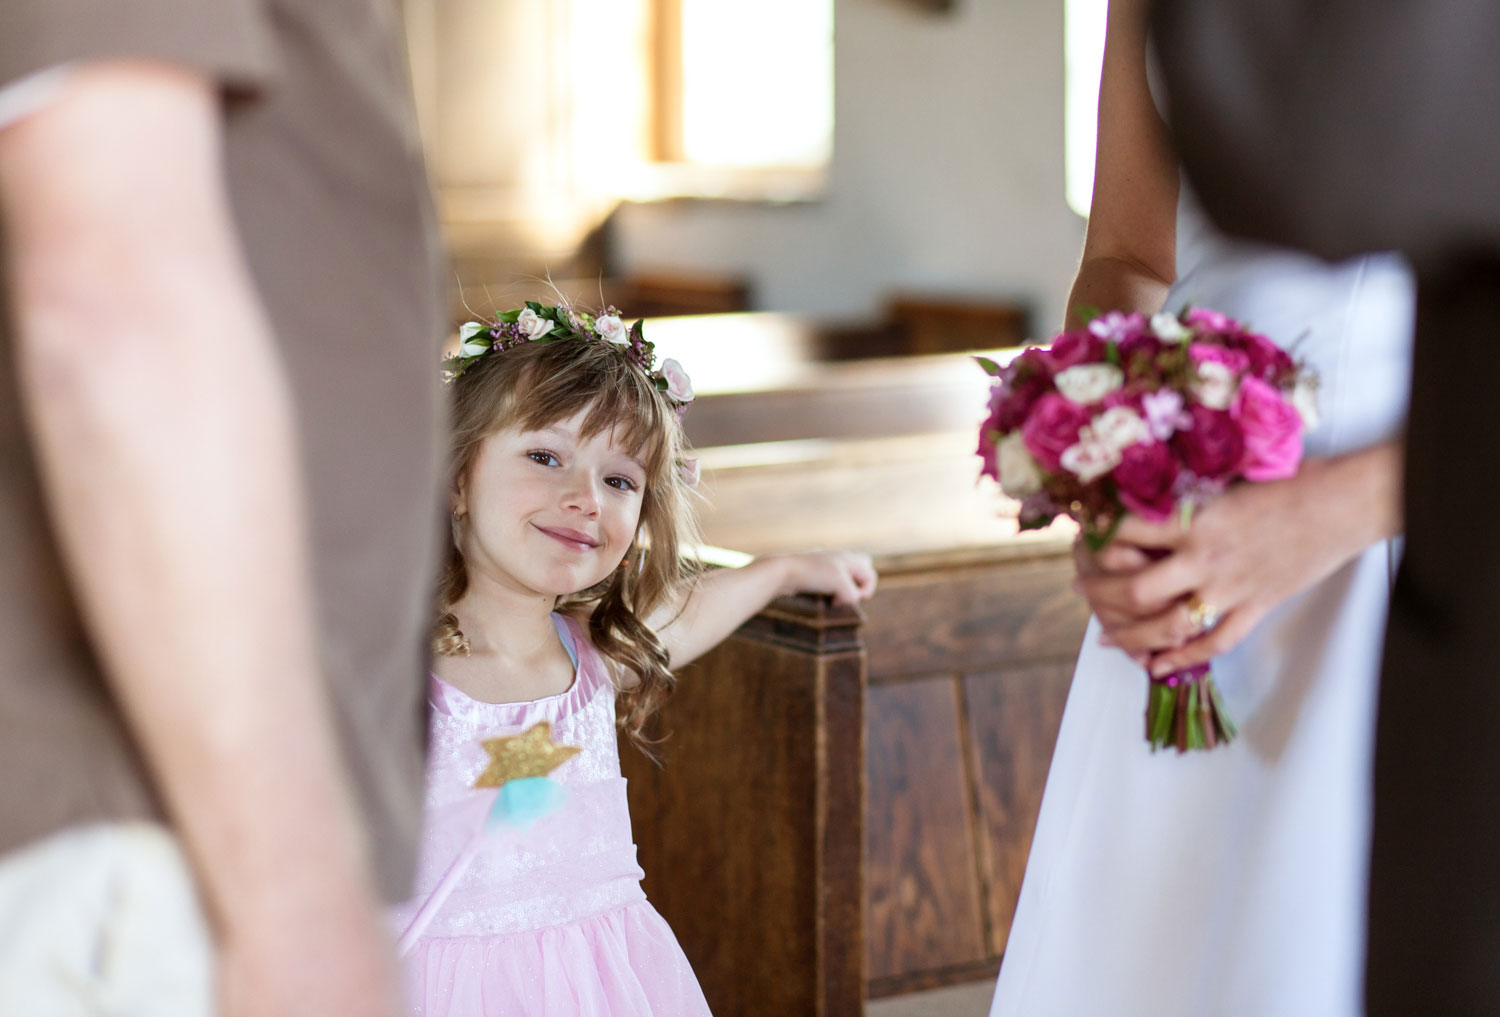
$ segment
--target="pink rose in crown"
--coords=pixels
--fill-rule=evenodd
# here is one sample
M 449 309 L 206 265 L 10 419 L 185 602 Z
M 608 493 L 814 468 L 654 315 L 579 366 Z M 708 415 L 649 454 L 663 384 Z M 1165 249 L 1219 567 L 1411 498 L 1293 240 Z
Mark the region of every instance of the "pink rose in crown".
M 1054 472 L 1058 471 L 1062 453 L 1077 443 L 1080 430 L 1091 421 L 1091 413 L 1087 408 L 1078 405 L 1055 392 L 1049 392 L 1041 397 L 1034 405 L 1022 429 L 1025 445 L 1045 471 Z
M 1120 464 L 1112 472 L 1120 499 L 1126 508 L 1150 522 L 1159 523 L 1169 519 L 1176 505 L 1175 486 L 1178 472 L 1175 460 L 1168 446 L 1160 442 L 1148 442 L 1131 445 L 1122 451 Z
M 674 359 L 665 359 L 660 368 L 660 373 L 667 383 L 666 394 L 675 401 L 685 403 L 693 401 L 694 394 L 690 378 L 680 364 Z
M 1201 405 L 1192 405 L 1188 412 L 1192 422 L 1189 428 L 1177 433 L 1172 444 L 1179 451 L 1186 466 L 1197 476 L 1209 480 L 1226 480 L 1231 478 L 1243 458 L 1245 441 L 1239 426 L 1227 411 L 1213 410 Z
M 1243 433 L 1243 455 L 1239 471 L 1250 481 L 1267 481 L 1285 478 L 1294 475 L 1303 453 L 1302 435 L 1303 421 L 1295 406 L 1274 387 L 1255 377 L 1247 377 L 1242 380 L 1230 413 Z

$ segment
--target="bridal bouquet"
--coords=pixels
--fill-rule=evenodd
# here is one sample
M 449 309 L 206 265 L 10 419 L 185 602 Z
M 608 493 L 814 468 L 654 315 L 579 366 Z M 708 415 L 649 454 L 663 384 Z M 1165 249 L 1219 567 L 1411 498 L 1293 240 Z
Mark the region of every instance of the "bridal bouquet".
M 1128 512 L 1158 524 L 1178 514 L 1186 526 L 1194 508 L 1238 481 L 1272 481 L 1294 475 L 1301 460 L 1303 430 L 1314 422 L 1316 378 L 1274 343 L 1219 312 L 1192 307 L 1179 315 L 1109 313 L 1093 317 L 1086 328 L 1060 333 L 1048 347 L 1030 347 L 1003 366 L 985 358 L 977 358 L 994 381 L 978 451 L 984 462 L 983 472 L 1019 503 L 1022 529 L 1043 527 L 1064 513 L 1076 520 L 1092 550 L 1103 548 Z M 1236 734 L 1207 665 L 1150 680 L 1145 733 L 1154 750 L 1172 743 L 1180 752 L 1228 743 Z M 1214 619 L 1199 618 L 1205 632 Z

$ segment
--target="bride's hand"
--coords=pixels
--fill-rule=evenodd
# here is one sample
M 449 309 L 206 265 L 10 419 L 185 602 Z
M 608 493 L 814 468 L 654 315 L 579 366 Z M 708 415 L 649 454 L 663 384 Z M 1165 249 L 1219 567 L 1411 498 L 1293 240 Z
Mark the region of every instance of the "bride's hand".
M 1400 448 L 1392 443 L 1329 461 L 1308 461 L 1296 477 L 1280 482 L 1239 484 L 1198 511 L 1187 529 L 1175 521 L 1154 525 L 1132 516 L 1123 521 L 1111 545 L 1095 556 L 1081 550 L 1078 587 L 1098 617 L 1108 641 L 1140 660 L 1148 658 L 1152 672 L 1161 675 L 1187 669 L 1233 648 L 1275 606 L 1327 576 L 1369 544 L 1400 532 L 1396 493 L 1400 469 Z M 1189 601 L 1193 597 L 1218 613 L 1218 625 L 1200 634 Z

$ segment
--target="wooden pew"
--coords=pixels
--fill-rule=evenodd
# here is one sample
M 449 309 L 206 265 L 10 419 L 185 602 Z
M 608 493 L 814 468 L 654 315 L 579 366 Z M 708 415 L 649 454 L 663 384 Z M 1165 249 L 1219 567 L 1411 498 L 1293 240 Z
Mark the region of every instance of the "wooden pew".
M 678 933 L 717 1014 L 859 1015 L 865 998 L 994 976 L 1002 953 L 1085 614 L 1069 590 L 1071 532 L 1066 526 L 1021 535 L 994 491 L 976 487 L 972 432 L 844 441 L 813 439 L 705 451 L 706 537 L 757 553 L 835 545 L 872 549 L 882 573 L 881 590 L 856 619 L 806 598 L 779 602 L 683 676 L 680 691 L 665 711 L 664 768 L 628 759 L 627 770 L 648 892 Z M 851 907 L 864 916 L 851 932 Z

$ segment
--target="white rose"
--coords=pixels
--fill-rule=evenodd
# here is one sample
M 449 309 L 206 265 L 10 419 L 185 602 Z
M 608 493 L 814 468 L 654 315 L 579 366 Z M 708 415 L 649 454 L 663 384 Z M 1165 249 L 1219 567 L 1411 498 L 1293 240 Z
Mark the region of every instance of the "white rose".
M 1216 361 L 1206 360 L 1196 364 L 1197 380 L 1192 386 L 1192 391 L 1201 404 L 1211 409 L 1218 410 L 1228 409 L 1236 392 L 1237 380 L 1235 372 L 1226 365 Z
M 1130 407 L 1120 406 L 1109 409 L 1094 418 L 1090 429 L 1095 439 L 1119 452 L 1132 445 L 1150 440 L 1152 436 L 1150 428 L 1146 421 Z
M 595 329 L 601 338 L 609 342 L 619 345 L 626 345 L 629 341 L 629 333 L 620 317 L 616 315 L 604 315 L 595 319 Z
M 1173 343 L 1180 342 L 1189 336 L 1190 332 L 1182 324 L 1176 315 L 1166 312 L 1159 312 L 1150 318 L 1150 327 L 1155 336 L 1164 342 Z
M 1316 378 L 1304 377 L 1298 381 L 1294 388 L 1291 398 L 1292 404 L 1303 421 L 1305 429 L 1310 430 L 1316 427 L 1320 419 L 1317 402 L 1317 392 L 1318 384 Z
M 1098 440 L 1087 427 L 1080 433 L 1080 441 L 1063 452 L 1060 458 L 1061 466 L 1078 477 L 1081 482 L 1088 483 L 1109 472 L 1121 462 L 1119 451 Z
M 674 359 L 663 360 L 659 373 L 667 382 L 666 395 L 677 402 L 690 402 L 695 398 L 690 378 L 680 364 Z
M 542 317 L 532 309 L 528 308 L 521 312 L 516 323 L 520 331 L 530 340 L 535 340 L 544 336 L 553 328 L 554 323 Z
M 474 357 L 484 353 L 490 349 L 490 344 L 487 340 L 478 342 L 474 341 L 475 337 L 487 331 L 488 326 L 479 322 L 468 322 L 461 326 L 459 333 L 460 343 L 458 354 L 462 357 Z
M 1041 472 L 1034 458 L 1026 448 L 1020 431 L 1014 431 L 997 444 L 997 462 L 1000 484 L 1004 493 L 1013 498 L 1022 499 L 1041 490 L 1042 482 Z
M 1115 365 L 1094 363 L 1077 365 L 1066 369 L 1054 377 L 1057 390 L 1066 398 L 1078 405 L 1092 404 L 1123 385 L 1123 372 Z

